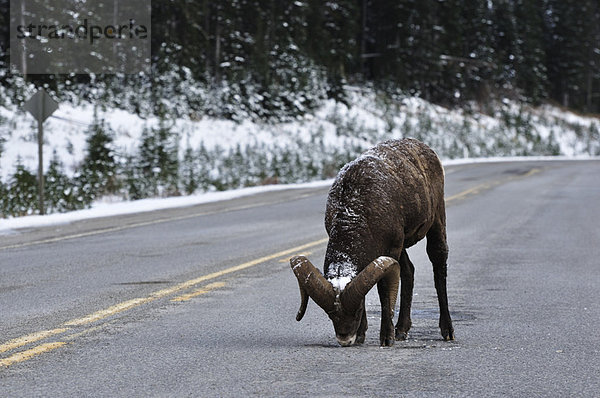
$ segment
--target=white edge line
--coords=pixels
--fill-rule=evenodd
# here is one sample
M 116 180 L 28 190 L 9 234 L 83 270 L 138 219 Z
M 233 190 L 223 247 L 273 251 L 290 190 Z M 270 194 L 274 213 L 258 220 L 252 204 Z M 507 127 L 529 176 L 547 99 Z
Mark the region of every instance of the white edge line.
M 64 224 L 94 218 L 107 217 L 185 207 L 234 199 L 261 193 L 295 189 L 328 187 L 333 183 L 333 179 L 324 180 L 306 183 L 273 185 L 245 188 L 221 192 L 210 192 L 191 196 L 171 198 L 147 199 L 135 201 L 111 203 L 96 203 L 93 208 L 65 213 L 40 216 L 29 216 L 5 219 L 0 219 L 0 235 L 14 233 L 14 230 L 26 228 L 36 228 Z M 500 157 L 455 159 L 442 161 L 443 166 L 453 166 L 486 163 L 515 162 L 542 161 L 575 161 L 600 160 L 598 156 L 534 156 L 530 157 Z
M 579 161 L 600 160 L 600 156 L 587 156 L 533 156 L 529 157 L 525 156 L 496 157 L 482 158 L 466 158 L 460 159 L 442 160 L 443 166 L 470 165 L 468 164 L 496 163 L 523 162 L 548 161 Z
M 92 208 L 64 213 L 41 216 L 37 215 L 4 219 L 0 219 L 0 235 L 9 234 L 16 229 L 31 228 L 59 225 L 88 219 L 141 213 L 168 209 L 179 208 L 240 198 L 256 194 L 286 190 L 328 187 L 333 183 L 333 179 L 305 183 L 259 186 L 220 192 L 212 192 L 182 197 L 146 199 L 135 201 L 111 203 L 96 203 Z

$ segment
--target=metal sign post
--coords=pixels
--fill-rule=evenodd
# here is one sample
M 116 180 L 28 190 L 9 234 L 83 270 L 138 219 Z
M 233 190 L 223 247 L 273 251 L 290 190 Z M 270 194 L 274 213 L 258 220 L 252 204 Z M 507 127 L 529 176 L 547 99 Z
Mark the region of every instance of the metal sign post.
M 58 109 L 58 103 L 52 98 L 48 94 L 43 88 L 34 94 L 24 105 L 24 109 L 34 116 L 38 123 L 38 189 L 39 207 L 40 215 L 45 215 L 44 194 L 43 158 L 43 122 Z

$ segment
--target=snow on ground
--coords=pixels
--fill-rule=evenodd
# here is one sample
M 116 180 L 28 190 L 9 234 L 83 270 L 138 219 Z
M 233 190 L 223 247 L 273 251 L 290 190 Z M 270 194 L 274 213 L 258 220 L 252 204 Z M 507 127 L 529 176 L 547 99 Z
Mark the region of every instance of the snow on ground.
M 291 189 L 326 187 L 332 185 L 333 179 L 307 183 L 282 185 L 270 185 L 219 192 L 212 192 L 195 195 L 168 198 L 150 199 L 112 203 L 95 202 L 92 208 L 78 211 L 40 216 L 29 216 L 6 219 L 0 219 L 0 234 L 12 233 L 15 229 L 36 228 L 69 223 L 93 218 L 106 217 L 146 212 L 180 207 L 184 207 L 213 202 L 224 201 L 260 193 Z
M 248 145 L 270 156 L 285 150 L 294 153 L 314 155 L 310 159 L 317 162 L 340 149 L 363 150 L 385 139 L 407 137 L 414 137 L 423 140 L 435 149 L 442 159 L 463 158 L 458 160 L 445 160 L 446 165 L 524 159 L 511 157 L 488 158 L 497 155 L 507 156 L 558 153 L 569 158 L 600 155 L 600 122 L 598 118 L 582 116 L 551 106 L 531 108 L 507 101 L 502 104 L 494 116 L 478 112 L 444 108 L 415 97 L 385 98 L 370 90 L 348 87 L 350 107 L 328 99 L 314 112 L 291 122 L 268 124 L 246 120 L 239 122 L 209 118 L 194 120 L 184 118 L 166 122 L 180 135 L 180 157 L 188 147 L 196 150 L 202 145 L 208 149 L 220 148 L 226 150 Z M 62 161 L 67 174 L 72 175 L 84 159 L 86 146 L 86 131 L 97 113 L 98 120 L 104 120 L 115 133 L 114 151 L 122 159 L 137 152 L 143 129 L 159 126 L 158 118 L 145 119 L 120 109 L 96 109 L 91 105 L 71 105 L 63 102 L 58 111 L 45 122 L 44 158 L 46 170 L 54 151 Z M 243 189 L 227 192 L 213 192 L 185 197 L 116 203 L 97 202 L 91 209 L 64 214 L 0 220 L 0 231 L 70 222 L 81 219 L 161 209 L 227 199 L 269 190 L 286 189 L 291 186 L 280 185 Z M 31 171 L 37 170 L 37 144 L 35 122 L 31 116 L 13 106 L 0 106 L 0 179 L 6 183 L 14 171 L 18 159 Z M 536 157 L 525 160 L 547 159 Z
M 372 91 L 349 87 L 350 107 L 329 99 L 315 112 L 292 122 L 268 124 L 245 120 L 239 124 L 233 121 L 205 118 L 199 120 L 181 119 L 166 122 L 173 125 L 172 130 L 179 133 L 181 157 L 186 148 L 198 149 L 201 144 L 210 150 L 218 146 L 224 150 L 248 145 L 260 148 L 270 154 L 286 148 L 293 153 L 306 148 L 319 148 L 328 152 L 335 149 L 357 147 L 365 149 L 382 140 L 410 136 L 423 140 L 436 149 L 442 158 L 483 157 L 498 155 L 538 154 L 545 147 L 528 149 L 518 125 L 511 131 L 503 124 L 501 112 L 493 117 L 477 112 L 468 113 L 459 109 L 447 109 L 415 97 L 408 97 L 386 100 Z M 597 118 L 580 116 L 551 106 L 545 106 L 527 110 L 528 128 L 544 142 L 555 140 L 561 155 L 571 156 L 600 153 L 600 143 L 590 139 L 590 128 L 600 132 L 600 122 Z M 44 155 L 46 168 L 55 150 L 64 165 L 70 176 L 81 163 L 85 154 L 86 130 L 94 118 L 94 107 L 90 105 L 74 106 L 63 102 L 55 114 L 46 121 Z M 37 170 L 37 146 L 35 122 L 31 116 L 13 106 L 9 108 L 0 106 L 0 177 L 5 183 L 14 171 L 18 158 L 30 170 Z M 158 127 L 158 118 L 145 119 L 120 109 L 105 109 L 97 108 L 98 118 L 105 121 L 115 133 L 114 151 L 121 156 L 136 154 L 143 128 Z M 502 111 L 512 115 L 521 115 L 524 107 L 508 101 Z M 320 147 L 314 143 L 323 142 Z
M 476 158 L 467 158 L 446 160 L 442 161 L 444 167 L 453 166 L 473 164 L 506 162 L 528 162 L 533 161 L 537 162 L 552 161 L 575 161 L 596 160 L 600 160 L 600 156 L 580 155 L 575 156 L 516 156 L 498 157 Z
M 246 188 L 222 192 L 212 192 L 188 196 L 168 198 L 164 198 L 112 203 L 96 202 L 92 208 L 73 212 L 40 216 L 29 216 L 7 219 L 0 219 L 0 235 L 15 233 L 17 229 L 45 227 L 69 223 L 93 218 L 106 217 L 154 211 L 180 207 L 184 207 L 213 202 L 224 201 L 260 193 L 291 189 L 327 187 L 333 183 L 333 179 L 307 183 L 295 184 L 270 185 Z M 474 159 L 458 159 L 443 161 L 445 167 L 450 166 L 483 163 L 500 162 L 551 161 L 558 161 L 587 160 L 591 159 L 600 160 L 600 157 L 581 156 L 575 157 L 560 156 L 556 157 L 548 156 L 549 157 L 538 156 L 534 157 L 498 157 Z

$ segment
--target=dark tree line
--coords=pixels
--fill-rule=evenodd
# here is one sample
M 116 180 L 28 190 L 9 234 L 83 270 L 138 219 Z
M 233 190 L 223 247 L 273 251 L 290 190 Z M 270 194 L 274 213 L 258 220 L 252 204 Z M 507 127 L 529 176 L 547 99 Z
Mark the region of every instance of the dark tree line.
M 587 112 L 600 112 L 600 2 L 596 0 L 297 0 L 236 0 L 224 1 L 202 0 L 153 0 L 152 5 L 152 46 L 153 76 L 145 77 L 159 97 L 172 92 L 156 89 L 161 85 L 174 85 L 173 81 L 158 78 L 170 72 L 213 88 L 234 87 L 229 102 L 251 97 L 265 113 L 278 108 L 301 112 L 314 106 L 320 94 L 344 100 L 344 83 L 367 84 L 391 90 L 402 90 L 445 105 L 460 105 L 467 101 L 485 102 L 492 98 L 508 97 L 535 102 L 550 101 Z M 0 59 L 0 68 L 6 68 L 8 43 L 8 0 L 0 0 L 0 51 L 5 53 Z M 112 90 L 145 78 L 137 76 L 104 79 Z M 64 77 L 32 76 L 31 80 L 56 85 Z M 89 84 L 89 77 L 79 76 L 69 80 Z M 7 85 L 7 74 L 0 73 L 0 79 Z M 203 109 L 201 104 L 191 103 L 192 108 Z M 311 94 L 322 88 L 323 93 Z

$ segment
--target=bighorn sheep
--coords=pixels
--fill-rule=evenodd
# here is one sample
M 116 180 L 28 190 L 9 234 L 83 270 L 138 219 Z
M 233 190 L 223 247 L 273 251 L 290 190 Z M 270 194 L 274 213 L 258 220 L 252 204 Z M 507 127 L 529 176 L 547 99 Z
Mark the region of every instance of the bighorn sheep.
M 448 308 L 446 284 L 447 254 L 445 205 L 444 200 L 444 172 L 438 156 L 426 145 L 414 139 L 384 141 L 341 168 L 329 192 L 326 208 L 325 225 L 329 237 L 322 275 L 305 256 L 295 256 L 289 261 L 298 280 L 301 296 L 301 305 L 296 318 L 299 322 L 305 314 L 309 296 L 325 311 L 333 322 L 337 340 L 343 346 L 364 343 L 367 326 L 365 295 L 376 283 L 382 309 L 380 341 L 381 346 L 392 346 L 395 339 L 404 341 L 411 326 L 410 312 L 414 281 L 414 267 L 405 250 L 427 236 L 427 254 L 433 265 L 434 278 L 440 310 L 439 326 L 444 340 L 454 340 L 454 333 Z M 399 317 L 394 331 L 393 314 L 401 278 L 401 301 Z

